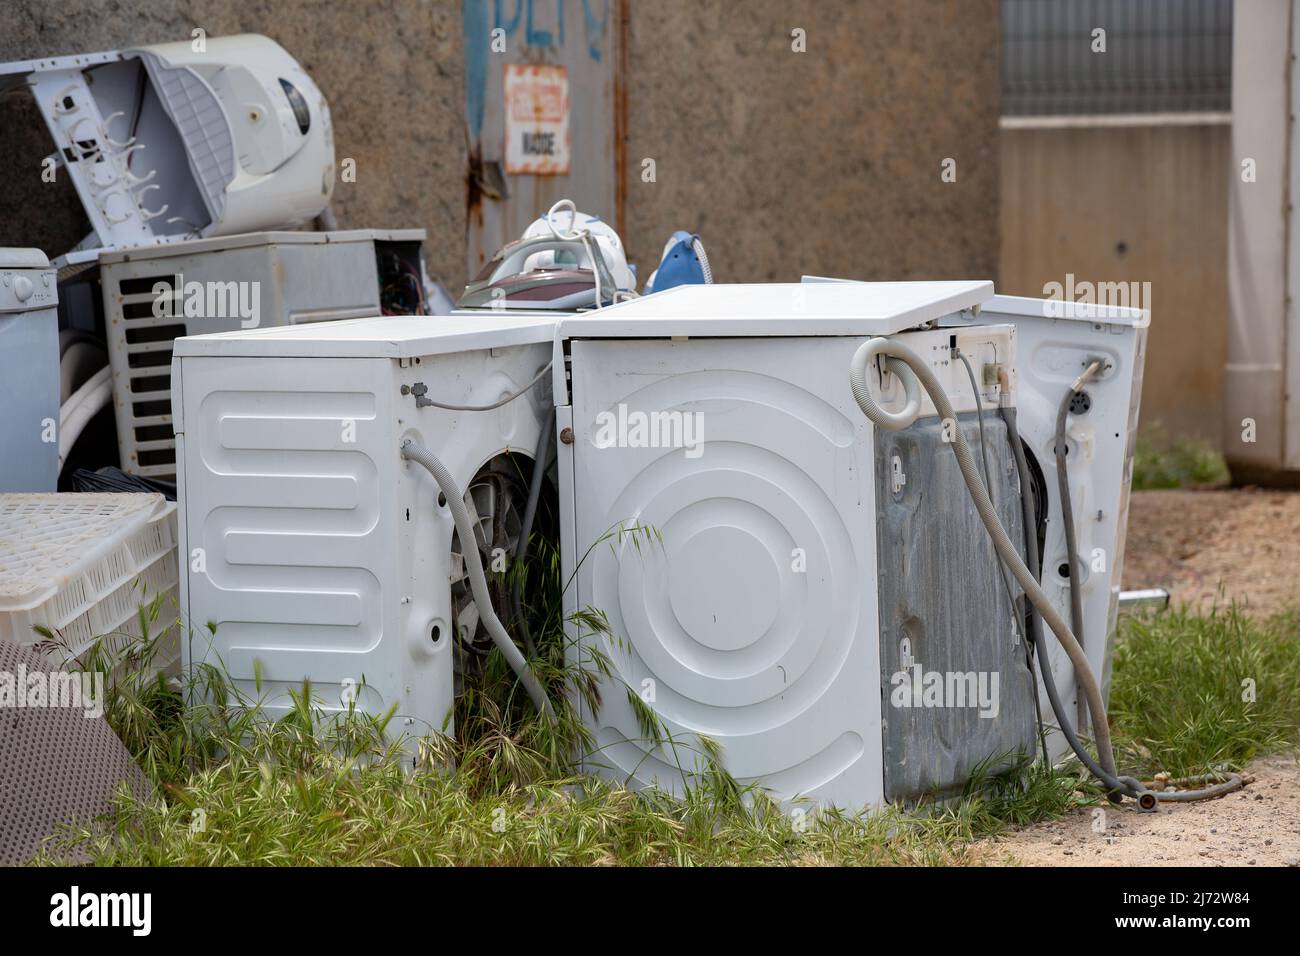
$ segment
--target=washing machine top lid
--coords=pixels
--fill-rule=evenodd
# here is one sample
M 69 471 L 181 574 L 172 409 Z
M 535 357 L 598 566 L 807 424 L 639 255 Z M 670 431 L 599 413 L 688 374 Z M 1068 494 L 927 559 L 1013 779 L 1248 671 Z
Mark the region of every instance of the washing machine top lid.
M 556 316 L 480 313 L 472 315 L 375 317 L 226 332 L 177 338 L 174 345 L 173 355 L 203 355 L 407 358 L 540 343 L 553 342 Z
M 724 284 L 679 286 L 597 311 L 561 318 L 559 325 L 561 338 L 617 337 L 643 338 L 689 336 L 823 336 L 892 334 L 986 302 L 993 297 L 993 282 L 982 280 L 842 283 Z
M 47 257 L 41 250 L 33 248 L 0 247 L 0 269 L 49 269 L 49 264 Z

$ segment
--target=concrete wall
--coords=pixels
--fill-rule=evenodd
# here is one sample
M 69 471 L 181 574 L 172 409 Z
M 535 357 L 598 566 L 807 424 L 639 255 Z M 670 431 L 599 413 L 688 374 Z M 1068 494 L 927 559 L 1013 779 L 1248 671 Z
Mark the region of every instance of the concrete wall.
M 1295 152 L 1295 94 L 1300 87 L 1294 61 L 1296 20 L 1292 0 L 1262 0 L 1234 5 L 1233 115 L 1229 212 L 1229 313 L 1226 370 L 1225 450 L 1236 475 L 1245 480 L 1276 482 L 1280 469 L 1291 469 L 1290 484 L 1300 480 L 1300 323 L 1295 298 L 1300 280 L 1300 247 L 1294 237 L 1300 222 L 1293 204 L 1300 184 L 1300 165 Z M 1254 441 L 1243 441 L 1246 422 L 1254 422 Z M 1241 168 L 1248 159 L 1254 168 Z
M 1003 130 L 1000 292 L 1041 297 L 1046 282 L 1064 283 L 1071 272 L 1078 282 L 1150 282 L 1152 316 L 1141 411 L 1143 425 L 1162 422 L 1171 434 L 1200 437 L 1222 447 L 1224 360 L 1227 337 L 1227 212 L 1230 126 L 1200 125 Z
M 129 3 L 112 0 L 4 0 L 5 19 L 0 34 L 0 62 L 186 39 L 197 26 L 213 36 L 255 31 L 272 37 L 296 57 L 320 87 L 331 105 L 337 158 L 352 157 L 357 161 L 357 182 L 336 184 L 333 206 L 342 227 L 424 227 L 431 232 L 427 252 L 430 269 L 453 285 L 464 282 L 465 160 L 460 3 L 449 0 L 367 0 L 363 3 L 310 0 L 135 0 Z M 40 246 L 52 256 L 66 251 L 89 230 L 67 178 L 53 185 L 40 182 L 40 161 L 51 149 L 47 131 L 29 95 L 23 90 L 0 99 L 0 245 Z
M 700 232 L 719 281 L 795 281 L 802 272 L 875 279 L 992 277 L 997 264 L 999 41 L 998 0 L 927 0 L 905 4 L 859 0 L 748 0 L 744 3 L 632 2 L 628 46 L 627 236 L 630 253 L 647 275 L 673 228 Z M 948 157 L 957 160 L 957 182 L 940 182 L 941 162 Z M 657 182 L 642 183 L 640 163 L 646 157 L 655 159 Z M 792 53 L 792 29 L 806 30 L 807 53 Z
M 627 5 L 625 201 L 622 216 L 631 257 L 647 276 L 673 228 L 701 231 L 720 281 L 792 280 L 804 271 L 867 278 L 989 277 L 997 267 L 998 0 L 890 0 L 702 2 L 643 2 Z M 186 0 L 64 0 L 6 0 L 0 61 L 184 39 L 196 25 L 213 35 L 259 31 L 277 40 L 299 59 L 328 97 L 333 112 L 337 156 L 357 159 L 358 181 L 336 185 L 335 207 L 341 226 L 424 227 L 430 231 L 429 266 L 455 292 L 465 279 L 466 169 L 462 3 L 457 0 Z M 0 244 L 41 246 L 53 255 L 70 248 L 87 231 L 70 185 L 40 183 L 40 160 L 50 148 L 41 120 L 25 93 L 0 97 Z M 575 31 L 585 15 L 580 0 L 534 0 L 537 4 L 560 2 Z M 657 183 L 641 182 L 641 158 L 657 160 Z M 806 30 L 807 53 L 791 52 L 791 30 Z M 956 183 L 940 182 L 941 162 L 956 159 Z M 501 0 L 506 16 L 530 0 Z M 610 24 L 620 24 L 621 6 L 611 0 Z

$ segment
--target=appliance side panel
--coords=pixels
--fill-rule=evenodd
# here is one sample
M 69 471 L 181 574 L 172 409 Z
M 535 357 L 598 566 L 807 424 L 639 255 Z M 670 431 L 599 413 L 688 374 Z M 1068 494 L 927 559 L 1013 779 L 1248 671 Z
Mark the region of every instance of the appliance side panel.
M 297 359 L 190 356 L 183 360 L 186 545 L 189 549 L 187 600 L 194 647 L 191 658 L 224 666 L 238 692 L 251 701 L 263 701 L 268 716 L 276 717 L 289 707 L 288 694 L 310 679 L 313 696 L 326 711 L 344 711 L 353 701 L 359 709 L 380 715 L 395 705 L 398 718 L 418 717 L 422 734 L 443 718 L 431 701 L 415 706 L 394 689 L 409 685 L 435 686 L 446 655 L 413 658 L 402 636 L 396 523 L 404 486 L 400 479 L 390 362 L 382 359 Z
M 992 544 L 974 508 L 939 418 L 930 416 L 899 432 L 878 430 L 876 444 L 881 659 L 885 796 L 888 801 L 913 802 L 925 797 L 957 794 L 979 765 L 996 772 L 1018 756 L 1033 756 L 1036 724 L 1033 680 L 1014 616 L 1022 613 L 1022 592 L 1013 578 L 1007 576 L 1016 605 L 1012 607 Z M 1019 484 L 1005 424 L 995 410 L 987 409 L 984 424 L 992 467 L 992 498 L 1004 527 L 1023 555 L 1023 524 L 1019 500 Z M 982 465 L 979 428 L 975 413 L 959 414 L 959 427 Z
M 0 431 L 5 449 L 0 456 L 0 492 L 54 492 L 59 473 L 59 451 L 57 433 L 60 411 L 59 337 L 57 317 L 53 309 L 44 307 L 25 312 L 0 310 L 0 408 L 4 409 L 5 423 Z M 0 288 L 0 307 L 15 307 L 20 304 L 10 291 Z M 19 272 L 20 276 L 40 288 L 42 280 L 37 272 Z M 13 275 L 5 273 L 6 282 Z

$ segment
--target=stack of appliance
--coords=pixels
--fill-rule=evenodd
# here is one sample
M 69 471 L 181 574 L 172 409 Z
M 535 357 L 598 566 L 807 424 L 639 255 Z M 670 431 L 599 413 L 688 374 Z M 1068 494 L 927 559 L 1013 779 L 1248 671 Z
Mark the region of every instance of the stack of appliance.
M 171 401 L 171 352 L 176 338 L 205 332 L 429 312 L 431 287 L 423 263 L 424 230 L 305 231 L 333 220 L 328 208 L 337 175 L 329 108 L 320 90 L 292 56 L 265 36 L 239 35 L 1 64 L 0 91 L 28 88 L 55 148 L 44 165 L 73 185 L 91 228 L 83 240 L 51 262 L 34 250 L 0 251 L 0 383 L 7 411 L 0 438 L 11 453 L 0 462 L 0 493 L 134 491 L 175 496 L 175 455 Z M 123 601 L 147 604 L 158 594 L 168 601 L 161 620 L 176 620 L 176 506 L 155 507 L 153 496 L 86 495 L 34 498 L 8 494 L 3 500 L 8 521 L 0 547 L 25 555 L 47 522 L 66 523 L 96 502 L 102 506 L 71 547 L 81 555 L 114 555 L 106 571 L 72 572 L 57 562 L 49 565 L 48 589 L 26 572 L 6 585 L 2 610 L 18 622 L 9 637 L 25 644 L 43 643 L 38 627 L 80 654 L 91 626 L 116 646 L 132 629 Z M 119 558 L 134 530 L 108 517 L 146 507 L 152 531 L 167 553 Z
M 1003 576 L 949 448 L 954 428 L 983 453 L 989 498 L 1020 554 L 1032 533 L 1043 557 L 1042 590 L 1063 615 L 1073 582 L 1082 595 L 1081 642 L 1092 672 L 1106 675 L 1123 552 L 1123 532 L 1145 337 L 1143 312 L 1057 318 L 1047 302 L 994 296 L 990 282 L 851 283 L 810 280 L 796 285 L 687 285 L 608 308 L 551 317 L 508 312 L 457 316 L 435 330 L 410 320 L 369 320 L 188 338 L 177 343 L 172 376 L 185 550 L 203 549 L 206 569 L 182 580 L 182 615 L 218 624 L 215 634 L 195 632 L 182 650 L 190 664 L 217 656 L 246 690 L 261 684 L 272 714 L 307 677 L 331 706 L 394 713 L 397 737 L 451 731 L 453 602 L 455 510 L 447 504 L 499 454 L 529 455 L 553 406 L 565 611 L 599 610 L 611 624 L 609 636 L 570 625 L 575 656 L 595 647 L 612 662 L 600 711 L 582 713 L 597 742 L 586 770 L 679 793 L 692 780 L 710 737 L 729 772 L 776 795 L 853 808 L 958 791 L 981 763 L 1035 749 L 1034 677 L 1027 663 L 1023 594 Z M 860 348 L 885 338 L 919 356 L 953 403 L 951 422 L 888 361 L 868 366 L 864 380 L 885 409 L 910 411 L 907 427 L 881 429 L 864 415 L 848 370 Z M 1103 556 L 1071 572 L 1055 485 L 1055 410 L 1085 367 L 1098 370 L 1066 432 L 1078 554 Z M 998 409 L 1017 408 L 1029 468 L 1018 471 Z M 671 736 L 648 740 L 629 695 L 649 705 Z M 1073 687 L 1071 663 L 1053 645 L 1042 649 L 1058 686 Z M 1040 506 L 1026 529 L 1021 474 L 1031 474 Z M 655 529 L 650 548 L 632 540 L 636 528 Z M 971 692 L 954 702 L 954 676 Z M 939 699 L 922 691 L 939 674 Z M 1052 732 L 1053 757 L 1066 745 Z
M 76 189 L 92 230 L 80 244 L 56 259 L 60 297 L 56 358 L 61 366 L 60 488 L 71 489 L 74 469 L 118 466 L 126 473 L 167 482 L 174 476 L 168 374 L 172 339 L 188 334 L 366 316 L 428 313 L 430 284 L 423 265 L 424 230 L 282 231 L 326 219 L 336 176 L 329 106 L 309 76 L 283 48 L 262 35 L 239 35 L 0 65 L 0 90 L 26 85 L 45 121 L 56 150 L 49 159 Z M 44 362 L 44 348 L 25 352 L 30 362 Z

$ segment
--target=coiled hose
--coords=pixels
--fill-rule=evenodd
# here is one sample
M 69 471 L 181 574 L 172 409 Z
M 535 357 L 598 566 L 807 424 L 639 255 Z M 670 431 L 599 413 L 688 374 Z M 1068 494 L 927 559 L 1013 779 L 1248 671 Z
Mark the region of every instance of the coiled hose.
M 553 718 L 554 712 L 548 696 L 516 645 L 506 631 L 493 608 L 486 578 L 475 542 L 474 528 L 478 523 L 478 516 L 471 514 L 472 505 L 465 502 L 464 497 L 450 473 L 429 449 L 409 439 L 401 445 L 401 456 L 424 467 L 432 476 L 440 489 L 453 518 L 462 546 L 462 553 L 470 580 L 472 592 L 482 620 L 491 638 L 521 682 L 539 712 Z
M 1094 718 L 1094 735 L 1103 766 L 1092 761 L 1073 734 L 1066 735 L 1089 770 L 1110 789 L 1134 797 L 1142 809 L 1153 810 L 1161 797 L 1133 777 L 1119 777 L 1104 768 L 1115 765 L 1106 712 L 1099 687 L 1080 644 L 1022 560 L 999 519 L 990 498 L 981 481 L 977 465 L 962 430 L 954 428 L 951 446 L 971 499 L 1001 561 L 1015 578 L 1068 655 Z M 850 383 L 855 400 L 867 418 L 878 427 L 899 431 L 911 425 L 919 415 L 921 404 L 920 390 L 923 386 L 942 419 L 955 422 L 957 417 L 948 396 L 927 362 L 902 343 L 882 337 L 869 339 L 856 350 L 851 363 Z M 884 357 L 890 370 L 899 376 L 905 388 L 905 408 L 894 414 L 881 407 L 872 394 L 866 379 L 869 364 L 878 357 Z M 1202 799 L 1228 792 L 1217 787 L 1204 791 L 1177 791 L 1182 800 Z M 1055 690 L 1040 647 L 1039 659 L 1052 698 Z M 1241 778 L 1233 774 L 1223 786 L 1240 787 Z M 1068 723 L 1057 710 L 1063 731 Z

